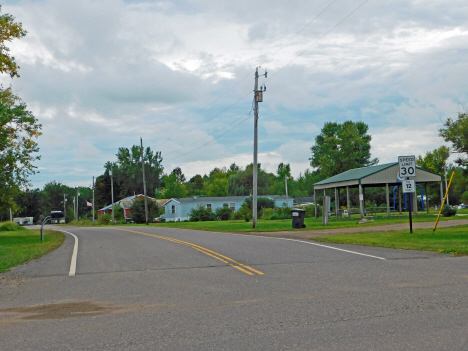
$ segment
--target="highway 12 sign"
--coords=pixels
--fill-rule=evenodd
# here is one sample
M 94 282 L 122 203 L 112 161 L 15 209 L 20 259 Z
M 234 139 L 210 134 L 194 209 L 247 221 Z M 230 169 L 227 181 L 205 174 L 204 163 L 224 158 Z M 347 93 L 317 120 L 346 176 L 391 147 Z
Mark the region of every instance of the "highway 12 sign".
M 415 181 L 413 180 L 404 180 L 403 179 L 402 184 L 403 193 L 411 193 L 415 192 Z
M 408 177 L 415 177 L 416 175 L 416 164 L 415 157 L 414 155 L 412 156 L 400 156 L 398 157 L 399 167 L 399 177 L 403 178 Z

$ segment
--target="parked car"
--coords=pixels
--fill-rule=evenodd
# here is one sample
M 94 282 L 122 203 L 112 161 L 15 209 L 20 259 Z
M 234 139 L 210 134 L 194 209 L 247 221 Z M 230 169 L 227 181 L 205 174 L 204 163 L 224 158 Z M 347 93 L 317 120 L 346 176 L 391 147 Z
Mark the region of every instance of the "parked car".
M 165 217 L 163 213 L 162 215 L 156 218 L 154 218 L 154 222 L 157 223 L 165 222 Z

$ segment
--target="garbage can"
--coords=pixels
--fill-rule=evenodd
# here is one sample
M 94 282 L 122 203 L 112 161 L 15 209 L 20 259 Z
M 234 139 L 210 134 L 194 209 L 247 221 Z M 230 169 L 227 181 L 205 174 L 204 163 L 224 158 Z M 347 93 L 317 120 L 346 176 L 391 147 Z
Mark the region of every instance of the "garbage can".
M 304 224 L 305 212 L 307 211 L 300 209 L 293 209 L 291 210 L 292 218 L 292 228 L 304 228 L 307 226 Z

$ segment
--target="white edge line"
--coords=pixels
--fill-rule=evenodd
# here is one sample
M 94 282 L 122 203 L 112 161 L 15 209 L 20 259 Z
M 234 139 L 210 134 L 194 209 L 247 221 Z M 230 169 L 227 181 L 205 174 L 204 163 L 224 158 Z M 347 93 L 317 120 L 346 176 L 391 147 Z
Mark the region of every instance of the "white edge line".
M 309 242 L 299 240 L 282 238 L 278 238 L 278 239 L 292 241 L 304 243 L 312 245 L 314 245 L 327 248 L 336 250 L 350 253 L 360 255 L 378 259 L 382 260 L 386 260 L 386 258 L 361 253 L 343 249 L 338 248 L 326 245 Z
M 216 232 L 214 233 L 226 234 L 230 234 L 247 236 L 251 236 L 260 238 L 273 239 L 284 240 L 298 242 L 313 245 L 327 248 L 359 255 L 365 256 L 377 259 L 384 260 L 388 260 L 385 258 L 371 255 L 352 251 L 338 248 L 326 245 L 309 242 L 301 240 L 284 238 L 273 237 L 257 235 L 250 235 L 234 233 Z
M 69 276 L 75 276 L 76 270 L 76 266 L 78 247 L 78 237 L 75 235 L 69 232 L 61 230 L 63 232 L 73 236 L 75 238 L 75 242 L 72 255 L 69 273 Z

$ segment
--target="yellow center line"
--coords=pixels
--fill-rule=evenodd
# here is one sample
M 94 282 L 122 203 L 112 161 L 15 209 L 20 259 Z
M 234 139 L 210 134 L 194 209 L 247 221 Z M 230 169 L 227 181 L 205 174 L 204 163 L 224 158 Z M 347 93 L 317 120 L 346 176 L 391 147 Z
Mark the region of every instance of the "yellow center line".
M 136 233 L 161 239 L 170 241 L 188 246 L 201 252 L 207 255 L 223 262 L 239 270 L 240 271 L 249 275 L 254 275 L 254 273 L 261 275 L 265 274 L 247 265 L 238 262 L 228 257 L 211 250 L 195 244 L 177 239 L 162 236 L 154 234 L 147 233 L 131 230 L 126 229 L 108 228 L 105 229 L 111 229 Z

